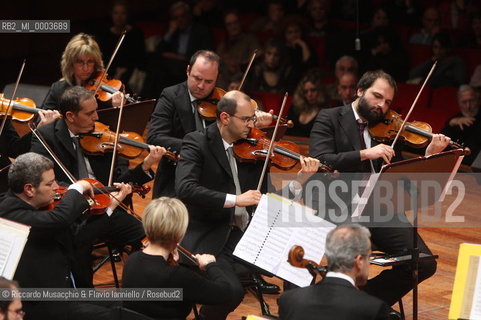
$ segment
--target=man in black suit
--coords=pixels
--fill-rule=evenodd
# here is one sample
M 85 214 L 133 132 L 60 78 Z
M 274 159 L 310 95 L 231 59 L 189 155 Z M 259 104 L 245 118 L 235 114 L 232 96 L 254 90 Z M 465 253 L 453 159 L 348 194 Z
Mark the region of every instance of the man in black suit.
M 14 277 L 23 288 L 72 288 L 86 284 L 83 272 L 75 262 L 71 226 L 75 220 L 89 210 L 89 204 L 83 194 L 93 195 L 93 188 L 89 182 L 81 180 L 71 184 L 59 203 L 51 210 L 43 209 L 52 203 L 58 186 L 55 180 L 54 167 L 52 161 L 41 155 L 31 152 L 19 156 L 11 166 L 8 174 L 9 192 L 0 199 L 0 217 L 31 226 L 29 237 L 16 270 Z M 29 319 L 61 319 L 70 318 L 81 319 L 86 316 L 98 318 L 94 312 L 98 310 L 100 318 L 108 319 L 109 313 L 108 309 L 83 304 L 59 303 L 51 303 L 39 301 L 24 301 L 24 307 L 28 314 Z M 129 185 L 120 185 L 121 191 L 115 195 L 121 202 L 131 190 Z M 118 203 L 114 200 L 108 209 L 113 210 L 117 207 Z
M 261 197 L 261 191 L 256 190 L 263 164 L 243 163 L 235 160 L 232 150 L 233 142 L 243 138 L 247 138 L 256 121 L 256 114 L 250 98 L 240 91 L 229 91 L 217 104 L 217 121 L 202 132 L 194 132 L 187 134 L 184 140 L 176 173 L 176 191 L 179 199 L 183 200 L 189 211 L 189 225 L 182 243 L 190 252 L 203 252 L 216 255 L 225 272 L 229 275 L 230 283 L 235 297 L 229 305 L 219 306 L 206 306 L 201 309 L 201 315 L 207 319 L 224 319 L 242 300 L 244 292 L 235 271 L 247 272 L 246 266 L 234 261 L 232 253 L 249 221 L 253 205 L 257 205 Z M 311 158 L 301 158 L 302 168 L 295 181 L 291 182 L 288 187 L 291 194 L 298 194 L 302 189 L 301 185 L 319 168 L 319 161 Z M 265 179 L 261 189 L 264 193 L 267 189 L 267 179 Z
M 357 289 L 366 283 L 369 275 L 369 258 L 371 253 L 370 234 L 368 229 L 357 224 L 340 226 L 330 232 L 326 238 L 325 253 L 327 259 L 329 271 L 321 282 L 311 286 L 286 291 L 279 299 L 279 315 L 280 319 L 328 320 L 332 319 L 341 320 L 371 320 L 390 319 L 388 314 L 389 308 L 385 302 Z
M 367 173 L 378 172 L 383 162 L 389 163 L 394 159 L 400 159 L 400 152 L 387 145 L 374 141 L 368 132 L 367 125 L 371 126 L 380 122 L 388 111 L 397 90 L 396 83 L 390 75 L 382 71 L 373 71 L 364 73 L 357 86 L 357 98 L 353 103 L 346 106 L 322 110 L 316 119 L 310 137 L 310 155 L 329 164 L 340 172 L 362 172 Z M 413 247 L 411 226 L 406 217 L 400 218 L 405 213 L 397 213 L 392 221 L 386 222 L 386 225 L 376 222 L 376 228 L 370 228 L 374 245 L 389 254 L 400 254 Z M 400 266 L 384 271 L 376 277 L 368 281 L 363 290 L 385 301 L 388 305 L 392 305 L 412 289 L 411 270 L 405 266 Z M 443 150 L 449 143 L 450 139 L 440 134 L 435 134 L 426 150 L 426 155 L 434 154 Z M 433 275 L 436 269 L 436 261 L 421 261 L 419 265 L 419 280 L 423 281 Z M 420 252 L 431 253 L 425 243 L 419 238 L 418 245 Z M 343 200 L 347 208 L 351 206 L 352 198 L 344 198 Z M 325 212 L 322 207 L 325 203 L 318 203 L 320 213 Z M 341 207 L 339 203 L 335 203 L 337 208 Z
M 92 92 L 80 86 L 76 86 L 66 90 L 62 96 L 60 108 L 63 118 L 38 129 L 39 132 L 63 164 L 73 175 L 76 179 L 87 178 L 94 178 L 107 186 L 109 176 L 112 154 L 106 154 L 98 156 L 85 156 L 77 145 L 78 135 L 87 134 L 93 131 L 95 123 L 98 119 L 97 112 L 97 102 Z M 107 211 L 107 214 L 90 216 L 81 219 L 77 225 L 77 232 L 76 239 L 80 247 L 79 253 L 84 257 L 78 259 L 84 263 L 86 268 L 90 264 L 89 259 L 92 244 L 100 239 L 108 239 L 116 246 L 121 248 L 127 243 L 135 249 L 140 248 L 140 242 L 145 236 L 141 223 L 136 217 L 119 208 L 114 212 Z M 158 161 L 166 151 L 162 148 L 152 146 L 150 154 L 135 169 L 128 169 L 128 161 L 118 158 L 114 172 L 114 182 L 120 182 L 133 183 L 137 185 L 141 185 L 151 180 L 154 172 L 149 168 Z M 44 155 L 51 158 L 51 156 L 36 137 L 33 137 L 31 151 Z M 55 165 L 55 173 L 58 181 L 64 184 L 71 184 L 70 180 L 58 165 Z
M 196 106 L 201 100 L 206 100 L 215 88 L 219 72 L 220 57 L 212 51 L 200 50 L 193 55 L 187 68 L 187 81 L 167 88 L 163 90 L 151 117 L 147 142 L 151 144 L 165 147 L 174 152 L 180 152 L 183 136 L 194 131 L 201 131 L 213 121 L 205 121 L 199 116 Z M 175 196 L 174 184 L 175 176 L 175 164 L 165 159 L 160 162 L 155 180 L 153 194 L 154 198 L 162 196 Z M 270 124 L 272 120 L 272 115 L 266 112 L 256 111 L 257 120 L 256 127 L 264 127 Z M 211 101 L 215 104 L 218 101 Z

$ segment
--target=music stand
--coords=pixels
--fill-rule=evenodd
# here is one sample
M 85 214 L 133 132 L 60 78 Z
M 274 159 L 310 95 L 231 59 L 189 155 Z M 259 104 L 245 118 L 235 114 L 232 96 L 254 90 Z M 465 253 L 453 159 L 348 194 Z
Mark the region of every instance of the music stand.
M 152 99 L 125 105 L 123 108 L 123 114 L 121 122 L 121 131 L 129 131 L 138 133 L 142 135 L 146 127 L 152 113 L 156 100 Z M 99 121 L 109 126 L 112 131 L 116 131 L 119 113 L 119 108 L 110 108 L 98 110 Z
M 459 149 L 440 153 L 426 157 L 422 157 L 401 161 L 383 166 L 378 174 L 373 174 L 370 179 L 361 197 L 361 202 L 355 209 L 352 215 L 353 219 L 362 219 L 360 215 L 368 216 L 368 213 L 362 214 L 372 208 L 372 213 L 375 213 L 374 209 L 378 199 L 375 195 L 380 195 L 382 191 L 380 186 L 392 185 L 393 191 L 392 195 L 399 195 L 399 191 L 408 193 L 407 202 L 399 203 L 394 203 L 400 199 L 394 196 L 390 199 L 394 204 L 393 208 L 399 208 L 401 204 L 404 212 L 410 205 L 413 215 L 413 226 L 412 230 L 413 242 L 413 248 L 411 248 L 411 259 L 413 282 L 413 319 L 417 320 L 418 302 L 418 264 L 420 260 L 420 255 L 417 243 L 418 237 L 418 212 L 420 205 L 429 206 L 443 199 L 445 193 L 450 181 L 452 180 L 462 162 L 463 150 Z M 412 181 L 418 181 L 421 173 L 431 173 L 434 175 L 430 175 L 441 188 L 442 192 L 439 194 L 422 194 L 428 197 L 420 200 L 420 191 L 416 183 L 409 183 Z M 399 185 L 398 181 L 403 181 L 407 184 Z M 403 190 L 396 190 L 402 186 Z M 423 261 L 427 258 L 423 255 Z M 432 260 L 438 257 L 432 256 Z M 396 210 L 395 214 L 401 210 Z

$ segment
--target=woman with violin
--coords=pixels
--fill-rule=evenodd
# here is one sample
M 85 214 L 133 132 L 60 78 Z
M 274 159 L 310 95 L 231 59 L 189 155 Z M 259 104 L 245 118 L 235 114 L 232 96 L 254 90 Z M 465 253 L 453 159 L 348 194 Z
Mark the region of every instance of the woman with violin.
M 177 250 L 178 244 L 183 238 L 187 228 L 189 217 L 185 206 L 179 199 L 164 197 L 153 200 L 147 205 L 143 213 L 143 226 L 149 242 L 143 250 L 135 253 L 130 256 L 124 268 L 122 280 L 124 288 L 177 288 L 183 290 L 182 300 L 178 301 L 125 301 L 124 306 L 156 319 L 185 319 L 191 311 L 193 303 L 206 304 L 218 304 L 228 302 L 231 297 L 231 291 L 225 274 L 212 254 L 198 254 L 192 257 L 198 266 L 200 272 L 196 272 L 184 266 L 177 265 L 179 254 Z
M 81 33 L 74 36 L 67 45 L 62 55 L 61 62 L 61 68 L 62 78 L 58 81 L 53 83 L 48 94 L 44 101 L 43 106 L 44 109 L 54 109 L 58 110 L 60 107 L 60 98 L 65 90 L 75 85 L 84 86 L 91 90 L 95 91 L 98 83 L 103 76 L 104 68 L 104 64 L 102 60 L 102 55 L 99 46 L 92 36 L 84 33 Z M 114 107 L 120 106 L 121 102 L 121 93 L 118 91 L 111 95 L 106 95 L 102 99 L 102 104 L 108 105 L 110 104 Z M 115 84 L 118 85 L 119 80 L 117 80 Z
M 0 217 L 30 226 L 30 233 L 16 271 L 13 278 L 26 288 L 68 288 L 89 287 L 88 281 L 84 276 L 86 271 L 81 269 L 75 259 L 74 244 L 72 240 L 72 227 L 75 220 L 82 216 L 89 208 L 89 203 L 87 199 L 93 196 L 93 187 L 89 182 L 82 180 L 70 185 L 68 189 L 56 206 L 50 210 L 43 209 L 53 202 L 57 187 L 52 161 L 41 155 L 31 152 L 18 156 L 9 169 L 9 192 L 0 199 Z M 23 308 L 28 315 L 29 319 L 65 319 L 66 315 L 71 319 L 110 319 L 110 310 L 102 307 L 80 302 L 23 301 Z M 116 199 L 122 201 L 129 192 L 129 186 L 121 186 L 121 191 L 116 194 Z M 118 203 L 114 199 L 110 207 L 114 209 Z

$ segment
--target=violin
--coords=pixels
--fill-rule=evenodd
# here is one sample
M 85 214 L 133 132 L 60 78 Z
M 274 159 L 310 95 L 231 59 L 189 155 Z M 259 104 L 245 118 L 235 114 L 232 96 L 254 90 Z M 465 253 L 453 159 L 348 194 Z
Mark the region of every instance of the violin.
M 259 160 L 265 160 L 271 140 L 266 137 L 266 132 L 256 128 L 252 128 L 248 137 L 247 138 L 236 141 L 233 148 L 235 154 L 241 161 L 252 162 Z M 292 169 L 300 160 L 300 149 L 298 145 L 292 142 L 282 140 L 274 142 L 273 153 L 270 159 L 272 163 L 277 167 L 284 170 Z M 324 172 L 333 172 L 333 169 L 324 163 L 320 163 L 319 171 Z
M 28 98 L 18 98 L 12 101 L 12 100 L 4 98 L 4 94 L 0 92 L 0 116 L 4 116 L 8 108 L 8 112 L 7 116 L 11 116 L 13 120 L 24 122 L 30 121 L 38 112 L 38 110 L 34 101 Z M 12 103 L 11 107 L 8 106 Z
M 378 142 L 385 143 L 394 139 L 401 127 L 403 122 L 401 115 L 392 110 L 389 110 L 382 121 L 375 125 L 368 128 L 371 137 Z M 416 148 L 421 148 L 426 146 L 433 135 L 431 126 L 428 123 L 419 121 L 414 121 L 410 122 L 407 122 L 401 134 L 405 143 L 410 146 Z M 450 141 L 450 146 L 454 148 L 463 148 L 463 146 L 453 141 Z
M 105 213 L 105 209 L 110 205 L 110 198 L 108 193 L 117 191 L 121 190 L 119 188 L 111 186 L 111 187 L 104 186 L 102 183 L 94 179 L 87 178 L 81 180 L 85 180 L 89 182 L 93 185 L 94 196 L 89 213 L 93 215 L 97 215 Z M 69 188 L 65 186 L 59 186 L 55 191 L 54 202 L 48 206 L 48 210 L 52 210 L 60 201 Z M 151 188 L 148 186 L 142 186 L 130 184 L 132 188 L 132 192 L 136 193 L 143 198 L 144 198 Z
M 95 122 L 95 127 L 93 132 L 80 135 L 80 145 L 88 154 L 95 155 L 100 155 L 108 152 L 112 152 L 113 150 L 115 139 L 115 132 L 111 131 L 108 126 L 100 122 Z M 126 158 L 133 159 L 139 156 L 145 150 L 150 150 L 149 145 L 145 143 L 142 137 L 138 134 L 134 132 L 124 132 L 120 134 L 119 141 L 117 148 L 120 154 Z M 179 156 L 171 151 L 168 151 L 164 156 L 177 163 Z
M 289 250 L 288 257 L 288 262 L 293 266 L 299 268 L 306 268 L 314 278 L 317 274 L 324 278 L 327 272 L 327 267 L 321 265 L 311 260 L 304 259 L 304 250 L 302 246 L 295 245 Z
M 221 98 L 225 95 L 226 92 L 223 89 L 215 87 L 209 97 L 208 97 L 200 101 L 197 106 L 197 110 L 202 118 L 208 121 L 212 121 L 216 120 L 217 116 L 216 112 L 217 108 L 217 104 Z M 281 123 L 286 124 L 289 128 L 293 128 L 293 123 L 291 120 L 287 120 L 281 117 Z M 251 103 L 258 111 L 258 106 L 257 102 L 253 99 L 251 99 Z M 273 120 L 277 120 L 278 116 L 273 114 Z
M 107 80 L 108 74 L 103 72 L 99 72 L 96 76 L 86 83 L 84 86 L 88 90 L 96 92 L 97 98 L 101 101 L 106 102 L 111 100 L 113 94 L 121 90 L 123 90 L 124 86 L 120 80 L 115 79 Z M 138 102 L 137 100 L 129 96 L 125 96 L 128 102 L 133 103 Z
M 106 187 L 99 181 L 94 179 L 87 178 L 82 180 L 88 181 L 94 188 L 98 192 L 94 192 L 94 198 L 87 198 L 87 201 L 89 201 L 90 207 L 89 214 L 94 215 L 99 215 L 104 214 L 107 207 L 111 204 L 111 199 L 107 193 L 100 191 Z M 61 200 L 66 192 L 67 192 L 68 188 L 64 186 L 59 186 L 59 188 L 55 190 L 54 202 L 48 206 L 48 210 L 53 210 L 55 207 Z

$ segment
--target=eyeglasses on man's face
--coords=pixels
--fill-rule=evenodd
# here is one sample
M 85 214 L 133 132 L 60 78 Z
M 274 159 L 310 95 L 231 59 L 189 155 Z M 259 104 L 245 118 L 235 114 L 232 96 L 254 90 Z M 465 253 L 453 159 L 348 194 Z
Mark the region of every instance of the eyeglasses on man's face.
M 233 114 L 228 114 L 231 116 L 239 119 L 243 121 L 245 125 L 252 121 L 255 124 L 257 121 L 257 116 L 242 116 L 244 117 L 237 116 Z

